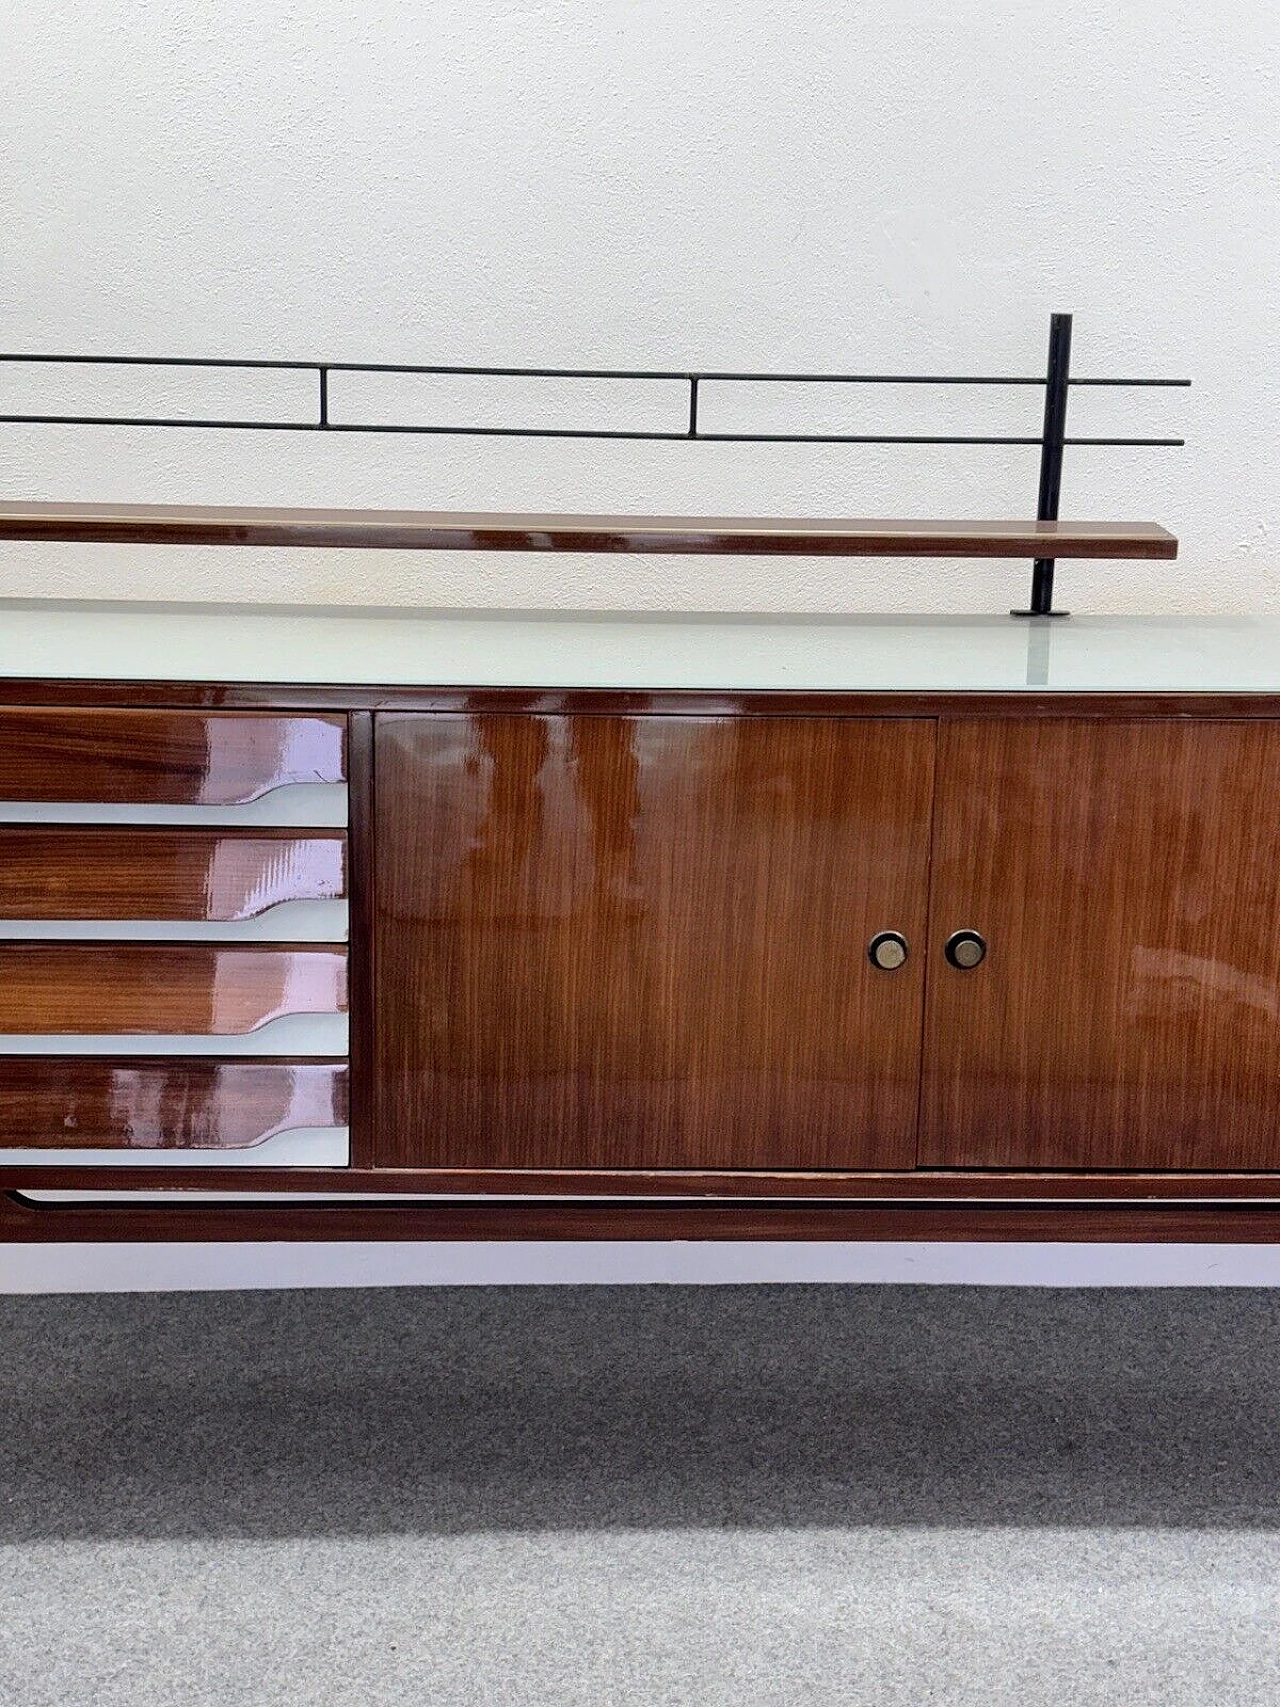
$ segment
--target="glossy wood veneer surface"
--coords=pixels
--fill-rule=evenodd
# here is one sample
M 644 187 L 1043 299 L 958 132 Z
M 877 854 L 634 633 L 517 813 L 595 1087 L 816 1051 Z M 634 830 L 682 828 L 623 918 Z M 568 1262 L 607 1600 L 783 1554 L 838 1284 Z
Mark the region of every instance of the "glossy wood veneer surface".
M 1213 723 L 1186 719 L 1157 722 L 949 722 L 940 728 L 920 1158 L 925 1165 L 1206 1169 L 1280 1167 L 1280 774 L 1280 723 Z M 953 929 L 982 931 L 991 948 L 981 967 L 959 972 L 937 951 Z
M 372 713 L 356 710 L 349 718 L 348 743 L 349 782 L 348 787 L 349 858 L 348 959 L 350 1015 L 348 1045 L 351 1084 L 349 1154 L 352 1167 L 370 1166 L 376 1160 L 376 1078 L 378 1067 L 374 1042 L 377 990 L 375 881 L 376 877 L 375 830 L 375 721 Z
M 1177 539 L 1155 523 L 998 520 L 833 519 L 527 514 L 0 502 L 0 539 L 374 548 L 645 553 L 1050 557 L 1169 559 L 1177 557 Z
M 524 1202 L 304 1204 L 235 1202 L 102 1204 L 35 1203 L 13 1192 L 0 1194 L 0 1243 L 89 1242 L 388 1240 L 615 1240 L 692 1239 L 769 1240 L 940 1240 L 1188 1243 L 1280 1243 L 1280 1207 L 1238 1204 L 1135 1206 L 1096 1205 L 778 1204 L 649 1204 Z
M 0 1190 L 145 1191 L 194 1189 L 330 1196 L 419 1196 L 447 1201 L 462 1198 L 673 1202 L 692 1205 L 813 1201 L 934 1204 L 954 1207 L 1032 1203 L 1114 1205 L 1148 1208 L 1166 1201 L 1187 1204 L 1250 1203 L 1280 1207 L 1280 1173 L 1016 1170 L 918 1169 L 894 1172 L 788 1172 L 780 1170 L 464 1170 L 367 1167 L 357 1163 L 315 1166 L 261 1162 L 251 1166 L 192 1165 L 175 1155 L 161 1173 L 142 1176 L 126 1163 L 16 1161 L 0 1157 Z
M 376 916 L 379 1162 L 423 1166 L 903 1166 L 914 1160 L 934 725 L 910 720 L 395 716 L 378 719 Z M 878 971 L 867 959 L 867 941 L 879 930 L 902 930 L 916 951 L 898 972 Z
M 345 720 L 339 716 L 282 716 L 101 707 L 89 713 L 22 706 L 0 711 L 0 800 L 32 803 L 245 804 L 287 784 L 341 783 L 345 777 Z M 133 697 L 146 697 L 146 688 L 129 686 Z
M 568 715 L 918 718 L 1097 719 L 1195 716 L 1208 719 L 1273 719 L 1280 715 L 1280 691 L 1019 690 L 955 689 L 618 688 L 492 687 L 353 683 L 98 679 L 0 676 L 0 713 L 37 706 L 93 711 L 149 707 L 159 710 L 237 708 L 239 713 L 427 712 L 476 714 L 530 711 Z
M 230 1150 L 253 1147 L 280 1132 L 305 1127 L 345 1126 L 348 1104 L 346 1063 L 338 1060 L 289 1060 L 36 1056 L 0 1056 L 0 1146 L 11 1148 Z
M 338 1013 L 346 1008 L 346 950 L 312 945 L 280 946 L 114 942 L 0 941 L 0 1034 L 243 1034 L 287 1013 Z
M 228 921 L 252 918 L 281 903 L 303 899 L 336 899 L 345 895 L 345 835 L 343 831 L 211 830 L 128 827 L 0 825 L 0 917 L 11 919 Z

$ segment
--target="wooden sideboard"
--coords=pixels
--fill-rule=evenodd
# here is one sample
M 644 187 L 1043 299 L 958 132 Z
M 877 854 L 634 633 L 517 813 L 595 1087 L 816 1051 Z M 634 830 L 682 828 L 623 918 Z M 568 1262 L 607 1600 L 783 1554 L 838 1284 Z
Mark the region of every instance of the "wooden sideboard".
M 0 915 L 28 933 L 0 940 L 0 1031 L 45 1042 L 0 1055 L 5 1238 L 407 1236 L 1269 1238 L 1280 1223 L 1280 824 L 1280 696 L 1251 690 L 967 689 L 346 686 L 12 677 L 0 681 L 0 798 L 30 811 L 0 826 Z M 349 825 L 184 825 L 183 813 L 243 809 L 316 784 L 348 787 Z M 342 1013 L 350 1004 L 350 1057 L 254 1052 L 254 1037 L 281 1016 Z M 252 1152 L 290 1128 L 349 1127 L 346 1165 L 252 1165 Z M 267 926 L 281 905 L 349 900 L 350 943 L 278 940 Z M 784 661 L 799 639 L 843 639 L 867 674 L 899 641 L 890 627 L 852 623 L 778 632 Z M 99 612 L 99 618 L 184 628 L 198 653 L 199 613 Z M 96 1053 L 93 1035 L 169 1039 L 166 1052 Z M 761 637 L 746 624 L 705 630 L 707 654 Z M 447 651 L 449 619 L 366 618 L 389 633 L 426 623 Z M 551 665 L 572 624 L 529 623 Z M 103 821 L 102 809 L 167 813 L 168 823 Z M 174 1053 L 172 1039 L 200 1035 L 206 1054 Z M 9 612 L 33 632 L 49 611 Z M 216 924 L 259 934 L 207 941 Z M 946 950 L 965 931 L 971 960 Z
M 1280 623 L 1251 619 L 682 618 L 31 603 L 4 605 L 0 637 L 0 1238 L 11 1240 L 433 1238 L 922 1238 L 1270 1241 L 1280 1232 L 1280 819 Z

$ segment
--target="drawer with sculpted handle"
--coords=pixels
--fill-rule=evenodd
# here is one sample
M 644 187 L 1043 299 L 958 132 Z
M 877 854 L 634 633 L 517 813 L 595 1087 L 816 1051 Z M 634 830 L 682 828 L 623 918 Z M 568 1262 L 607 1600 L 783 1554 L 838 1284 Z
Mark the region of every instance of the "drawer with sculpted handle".
M 114 803 L 133 805 L 232 805 L 249 803 L 287 786 L 346 781 L 346 733 L 344 717 L 104 708 L 92 711 L 16 708 L 0 709 L 0 801 Z
M 341 830 L 297 831 L 286 829 L 196 829 L 147 826 L 45 825 L 0 825 L 0 918 L 31 920 L 128 920 L 229 921 L 249 919 L 289 901 L 342 899 L 346 893 L 346 836 Z
M 344 1013 L 347 1004 L 346 947 L 337 944 L 209 944 L 127 941 L 9 941 L 0 941 L 0 1034 L 105 1034 L 244 1035 L 286 1015 Z
M 333 791 L 347 782 L 347 730 L 345 717 L 106 708 L 92 711 L 10 708 L 0 714 L 0 1037 L 0 1103 L 0 1150 L 15 1154 L 133 1152 L 253 1151 L 276 1140 L 332 1147 L 349 1119 L 349 1066 L 341 1052 L 347 999 L 348 838 Z M 288 906 L 289 924 L 267 916 Z
M 210 1058 L 0 1055 L 0 1149 L 238 1150 L 254 1148 L 279 1135 L 302 1128 L 344 1127 L 348 1119 L 348 1063 L 333 1058 L 225 1059 Z

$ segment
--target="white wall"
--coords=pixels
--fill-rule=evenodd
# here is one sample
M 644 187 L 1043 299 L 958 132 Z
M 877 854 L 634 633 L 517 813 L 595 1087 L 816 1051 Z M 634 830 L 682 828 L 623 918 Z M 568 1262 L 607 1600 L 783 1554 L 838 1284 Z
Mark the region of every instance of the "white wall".
M 1184 539 L 1178 567 L 1066 566 L 1062 584 L 1076 609 L 1245 609 L 1280 598 L 1275 512 L 1280 425 L 1277 144 L 1280 121 L 1274 17 L 1255 2 L 898 0 L 839 6 L 815 0 L 434 0 L 423 6 L 384 0 L 85 0 L 9 8 L 0 96 L 5 302 L 0 349 L 526 364 L 1038 372 L 1050 309 L 1077 313 L 1076 371 L 1186 374 L 1192 394 L 1074 394 L 1076 429 L 1187 432 L 1185 452 L 1076 450 L 1068 460 L 1063 514 L 1160 519 Z M 614 445 L 0 427 L 0 494 L 21 496 L 484 507 L 903 514 L 1025 514 L 1035 498 L 1035 451 Z M 0 557 L 0 591 L 528 604 L 1003 609 L 1023 591 L 1024 566 L 700 562 L 148 552 L 8 546 Z M 921 426 L 936 422 L 946 399 L 915 397 Z M 1037 400 L 1028 393 L 1001 397 L 1019 422 Z
M 1252 2 L 875 0 L 852 7 L 811 0 L 429 0 L 128 0 L 8 7 L 0 85 L 0 226 L 5 286 L 0 348 L 11 350 L 564 365 L 1036 372 L 1051 309 L 1076 311 L 1075 371 L 1189 375 L 1191 394 L 1074 395 L 1074 430 L 1188 434 L 1185 452 L 1071 452 L 1062 513 L 1160 520 L 1181 535 L 1176 567 L 1063 565 L 1065 603 L 1094 610 L 1247 610 L 1280 603 L 1276 516 L 1280 436 L 1278 148 L 1280 97 L 1274 17 Z M 1027 514 L 1035 491 L 1035 451 L 669 446 L 0 427 L 0 496 L 685 512 Z M 919 565 L 149 551 L 7 546 L 0 550 L 0 593 L 535 605 L 1002 610 L 1023 594 L 1025 566 Z M 7 1252 L 0 1285 L 165 1283 L 172 1256 Z M 757 1253 L 757 1272 L 955 1275 L 956 1252 Z M 536 1275 L 688 1275 L 688 1261 L 606 1249 L 538 1257 Z M 419 1253 L 419 1278 L 524 1273 L 517 1253 Z M 1091 1250 L 1033 1253 L 1020 1277 L 1115 1277 L 1114 1258 Z M 289 1257 L 300 1273 L 391 1278 L 407 1271 L 371 1253 Z M 1123 1259 L 1151 1278 L 1241 1275 L 1208 1252 Z M 193 1255 L 189 1278 L 263 1278 L 282 1257 Z M 958 1272 L 997 1278 L 1019 1257 L 989 1252 Z M 946 399 L 913 395 L 916 426 L 936 429 Z M 1001 426 L 1034 421 L 1035 394 L 1013 394 Z M 740 1272 L 724 1251 L 696 1259 L 702 1276 Z M 1250 1275 L 1274 1276 L 1270 1253 L 1252 1254 Z

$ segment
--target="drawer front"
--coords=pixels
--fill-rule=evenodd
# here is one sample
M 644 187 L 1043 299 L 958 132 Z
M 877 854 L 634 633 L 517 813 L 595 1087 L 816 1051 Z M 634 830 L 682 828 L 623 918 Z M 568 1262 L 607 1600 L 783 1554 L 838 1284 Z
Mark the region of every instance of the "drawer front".
M 155 827 L 0 825 L 0 919 L 231 921 L 252 918 L 288 901 L 344 898 L 346 893 L 345 832 L 332 830 L 298 834 L 288 830 L 186 829 Z
M 342 1013 L 346 1007 L 346 951 L 339 947 L 128 942 L 21 942 L 0 942 L 0 1034 L 82 1034 L 91 1032 L 217 1036 L 248 1033 L 286 1015 Z
M 172 1152 L 244 1152 L 247 1161 L 347 1161 L 347 731 L 344 717 L 116 709 L 89 712 L 21 708 L 0 711 L 0 1162 L 39 1159 L 81 1163 L 118 1150 L 155 1161 Z
M 250 1149 L 293 1129 L 345 1127 L 348 1117 L 348 1072 L 345 1060 L 241 1060 L 44 1056 L 0 1056 L 0 1148 L 27 1146 L 36 1140 L 49 1149 L 75 1150 L 90 1145 L 147 1151 L 169 1149 L 217 1150 Z
M 104 709 L 91 712 L 17 708 L 0 711 L 0 801 L 122 803 L 132 805 L 228 805 L 252 802 L 285 786 L 345 782 L 345 719 L 338 717 Z

